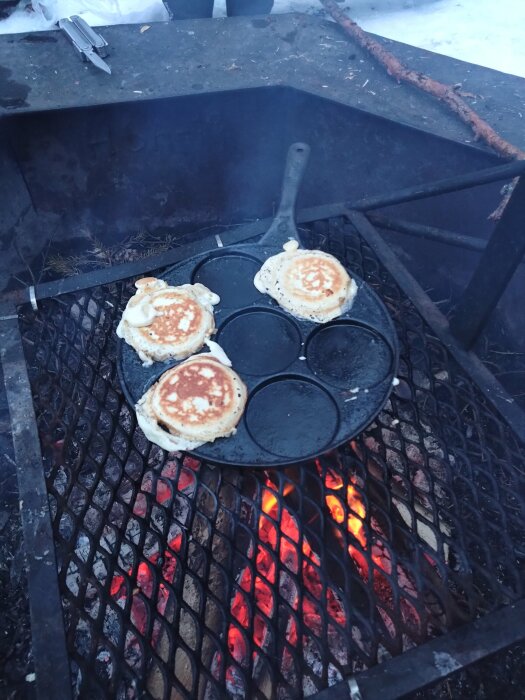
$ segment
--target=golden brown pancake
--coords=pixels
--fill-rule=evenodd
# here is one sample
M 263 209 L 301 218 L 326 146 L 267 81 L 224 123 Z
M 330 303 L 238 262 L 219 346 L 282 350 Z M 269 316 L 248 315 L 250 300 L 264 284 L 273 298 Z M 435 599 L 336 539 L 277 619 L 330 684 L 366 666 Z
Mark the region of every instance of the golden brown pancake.
M 349 309 L 357 291 L 357 287 L 344 268 L 335 257 L 318 250 L 299 250 L 297 241 L 291 241 L 284 246 L 284 252 L 268 258 L 255 277 L 254 284 L 258 290 L 269 295 L 294 316 L 316 322 L 323 323 L 334 319 Z
M 148 390 L 136 407 L 139 424 L 148 438 L 168 450 L 191 449 L 221 437 L 227 437 L 234 433 L 243 412 L 247 397 L 247 391 L 243 382 L 233 370 L 220 362 L 212 355 L 207 353 L 190 358 L 176 367 L 165 372 L 153 387 Z
M 153 278 L 145 278 L 136 282 L 137 293 L 129 300 L 116 333 L 135 349 L 146 366 L 155 361 L 161 361 L 169 359 L 184 359 L 199 350 L 207 339 L 215 332 L 213 305 L 219 302 L 219 297 L 200 284 L 170 287 L 164 281 Z

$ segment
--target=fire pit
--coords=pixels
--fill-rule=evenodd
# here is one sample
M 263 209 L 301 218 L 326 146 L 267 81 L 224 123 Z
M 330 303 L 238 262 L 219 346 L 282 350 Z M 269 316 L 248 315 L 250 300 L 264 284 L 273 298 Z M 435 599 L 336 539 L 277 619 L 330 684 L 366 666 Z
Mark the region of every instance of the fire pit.
M 49 495 L 73 685 L 84 695 L 134 698 L 145 692 L 152 697 L 298 697 L 314 693 L 522 596 L 524 543 L 521 517 L 524 455 L 515 437 L 438 337 L 347 216 L 306 224 L 303 244 L 333 252 L 380 294 L 393 317 L 401 346 L 400 380 L 380 417 L 356 440 L 309 463 L 265 472 L 225 468 L 164 452 L 146 441 L 121 393 L 116 373 L 115 325 L 132 290 L 133 278 L 94 286 L 38 302 L 38 310 L 24 309 L 20 322 Z
M 520 639 L 524 578 L 524 420 L 519 407 L 470 350 L 494 305 L 474 280 L 468 291 L 477 304 L 457 306 L 455 332 L 373 226 L 406 232 L 408 212 L 415 212 L 411 235 L 457 245 L 465 238 L 446 230 L 459 212 L 485 235 L 489 233 L 479 198 L 498 199 L 498 182 L 524 173 L 523 163 L 495 167 L 491 155 L 320 98 L 275 86 L 260 90 L 91 110 L 22 117 L 9 124 L 8 172 L 25 182 L 44 231 L 57 226 L 66 251 L 68 230 L 106 231 L 112 245 L 147 218 L 158 236 L 164 223 L 172 243 L 154 255 L 113 265 L 19 289 L 1 299 L 2 358 L 13 429 L 29 575 L 34 658 L 39 686 L 59 697 L 133 698 L 294 698 L 329 693 L 341 698 L 400 697 Z M 168 454 L 145 440 L 118 381 L 116 327 L 137 277 L 150 272 L 161 276 L 169 266 L 220 245 L 255 243 L 268 227 L 265 219 L 231 229 L 216 223 L 269 215 L 285 149 L 293 139 L 323 142 L 313 159 L 314 176 L 305 186 L 310 209 L 298 211 L 302 246 L 329 251 L 372 288 L 388 309 L 400 344 L 399 380 L 379 417 L 351 442 L 309 461 L 265 470 L 221 466 L 183 454 Z M 517 242 L 515 222 L 521 219 L 520 191 L 489 245 L 488 257 L 500 261 L 502 240 Z M 504 287 L 520 257 L 517 251 L 510 264 L 492 264 L 491 273 Z M 194 151 L 187 146 L 196 119 L 210 141 Z M 31 207 L 17 222 L 21 239 L 34 229 Z M 173 184 L 158 193 L 157 182 L 169 183 L 176 163 L 182 163 Z M 263 174 L 252 187 L 244 176 L 247 167 Z M 46 180 L 49 163 L 54 163 L 64 178 Z M 279 135 L 267 145 L 264 138 L 274 125 Z M 223 140 L 242 126 L 247 129 L 237 139 Z M 486 247 L 482 238 L 470 241 L 477 251 Z M 378 164 L 377 155 L 388 144 L 388 155 Z M 389 205 L 388 216 L 370 213 Z

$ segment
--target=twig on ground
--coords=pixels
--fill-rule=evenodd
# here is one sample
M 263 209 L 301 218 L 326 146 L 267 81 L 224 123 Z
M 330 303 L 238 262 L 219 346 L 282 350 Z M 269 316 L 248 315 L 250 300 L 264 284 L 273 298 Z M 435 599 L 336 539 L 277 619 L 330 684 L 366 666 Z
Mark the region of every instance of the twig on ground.
M 481 139 L 503 157 L 515 159 L 525 159 L 525 152 L 504 139 L 465 102 L 454 87 L 440 82 L 420 72 L 408 68 L 377 41 L 370 36 L 338 6 L 335 0 L 319 0 L 333 18 L 360 46 L 366 50 L 382 65 L 386 68 L 388 74 L 400 81 L 404 81 L 436 97 L 444 102 L 466 123 L 471 127 L 477 139 Z
M 504 139 L 467 104 L 456 87 L 442 83 L 418 71 L 410 69 L 368 34 L 338 6 L 335 0 L 319 0 L 332 17 L 344 30 L 351 37 L 364 49 L 370 53 L 386 70 L 388 74 L 399 81 L 403 81 L 422 90 L 444 102 L 465 123 L 470 126 L 477 140 L 481 139 L 501 156 L 512 159 L 525 160 L 525 152 Z M 512 186 L 495 211 L 488 217 L 492 220 L 499 220 L 510 198 L 512 191 Z
M 22 252 L 20 247 L 16 238 L 13 238 L 13 246 L 20 260 L 27 270 L 34 286 L 36 285 L 36 282 L 34 274 L 30 266 Z M 14 277 L 16 275 L 11 275 Z

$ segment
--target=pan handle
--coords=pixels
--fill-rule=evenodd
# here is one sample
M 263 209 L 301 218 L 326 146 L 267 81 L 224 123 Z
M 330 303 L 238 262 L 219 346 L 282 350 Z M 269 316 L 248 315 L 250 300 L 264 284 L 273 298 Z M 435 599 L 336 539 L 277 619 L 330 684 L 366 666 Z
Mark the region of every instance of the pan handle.
M 310 146 L 305 143 L 298 142 L 291 145 L 288 151 L 283 181 L 280 205 L 272 224 L 261 240 L 260 244 L 271 245 L 283 245 L 289 237 L 298 238 L 295 220 L 295 207 L 298 194 L 310 155 Z

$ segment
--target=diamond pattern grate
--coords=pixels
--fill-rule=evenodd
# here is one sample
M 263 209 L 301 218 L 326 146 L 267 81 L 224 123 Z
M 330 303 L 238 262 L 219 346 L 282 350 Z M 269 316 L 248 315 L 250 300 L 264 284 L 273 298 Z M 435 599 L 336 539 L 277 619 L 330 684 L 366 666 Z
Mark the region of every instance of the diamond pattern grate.
M 182 455 L 166 453 L 146 441 L 120 391 L 116 370 L 116 324 L 132 289 L 132 279 L 42 302 L 38 312 L 25 310 L 21 322 L 49 494 L 71 666 L 78 697 L 115 698 L 293 698 L 311 695 L 343 678 L 523 596 L 525 547 L 524 516 L 524 452 L 359 236 L 342 219 L 314 223 L 302 232 L 307 247 L 320 247 L 336 255 L 380 293 L 393 316 L 401 344 L 400 382 L 382 414 L 357 440 L 310 463 L 268 472 L 222 468 Z

